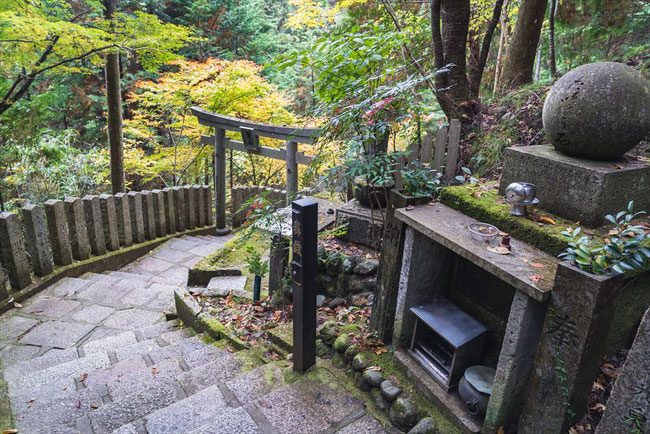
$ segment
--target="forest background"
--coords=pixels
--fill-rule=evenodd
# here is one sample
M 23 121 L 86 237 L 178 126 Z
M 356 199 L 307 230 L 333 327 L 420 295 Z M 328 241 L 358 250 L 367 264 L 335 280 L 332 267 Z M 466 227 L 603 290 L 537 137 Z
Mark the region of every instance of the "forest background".
M 359 155 L 374 155 L 382 145 L 397 152 L 452 117 L 463 121 L 461 164 L 483 178 L 498 176 L 501 153 L 506 146 L 542 143 L 541 108 L 545 93 L 555 78 L 582 64 L 597 61 L 620 61 L 634 66 L 648 75 L 650 68 L 650 0 L 433 0 L 429 1 L 207 0 L 0 0 L 0 208 L 10 210 L 30 202 L 111 191 L 111 145 L 121 147 L 125 188 L 137 190 L 212 181 L 212 148 L 200 144 L 199 137 L 207 132 L 188 111 L 194 105 L 227 115 L 268 123 L 322 127 L 323 134 L 317 145 L 300 150 L 317 156 L 315 164 L 301 171 L 301 188 L 325 182 L 328 172 L 339 166 L 358 171 Z M 228 155 L 229 184 L 284 185 L 284 163 L 236 152 Z M 111 98 L 118 103 L 119 117 L 109 110 Z M 269 139 L 265 145 L 279 147 L 284 144 Z

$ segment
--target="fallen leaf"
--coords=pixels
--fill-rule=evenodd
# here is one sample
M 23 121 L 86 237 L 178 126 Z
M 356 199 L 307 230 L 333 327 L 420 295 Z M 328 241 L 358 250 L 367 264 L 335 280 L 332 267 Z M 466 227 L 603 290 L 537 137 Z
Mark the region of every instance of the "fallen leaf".
M 414 206 L 413 205 L 409 205 L 406 207 L 406 211 L 410 211 L 414 209 Z
M 505 434 L 505 432 L 503 426 L 500 426 L 497 431 L 497 434 Z
M 16 429 L 6 429 L 2 431 L 2 434 L 17 434 L 18 432 L 18 430 Z
M 530 266 L 536 268 L 545 268 L 546 266 L 546 265 L 539 263 L 529 263 Z
M 80 379 L 81 382 L 83 382 L 88 378 L 88 374 L 87 373 L 83 373 Z
M 511 252 L 507 247 L 499 245 L 500 246 L 488 246 L 487 249 L 488 251 L 502 255 L 506 255 L 511 254 Z
M 96 409 L 100 407 L 98 405 L 94 405 L 94 404 L 89 407 L 92 409 Z
M 81 404 L 80 400 L 76 400 L 75 402 L 75 406 L 78 410 L 81 406 Z
M 538 282 L 545 279 L 545 277 L 541 275 L 531 275 L 533 276 L 529 276 L 529 280 L 531 280 L 533 282 Z
M 19 302 L 14 302 L 13 304 L 15 308 L 21 308 L 23 307 L 22 304 L 18 303 Z
M 151 371 L 154 375 L 159 373 L 159 370 L 155 367 L 154 366 L 151 370 Z
M 32 406 L 32 405 L 35 401 L 35 398 L 31 398 L 28 402 L 27 404 L 28 404 L 27 406 L 28 408 Z
M 557 224 L 556 223 L 554 220 L 549 217 L 545 216 L 543 216 L 539 218 L 540 221 L 553 225 Z
M 367 370 L 376 371 L 381 371 L 382 368 L 379 366 L 371 366 L 367 368 Z
M 611 166 L 613 167 L 612 168 L 619 170 L 623 170 L 624 168 L 623 166 L 616 164 Z
M 381 348 L 377 348 L 374 352 L 378 355 L 383 354 L 381 353 L 386 353 L 387 351 L 388 350 L 384 347 L 379 347 Z
M 605 404 L 599 403 L 597 404 L 591 408 L 591 410 L 596 411 L 600 413 L 604 412 L 606 408 Z

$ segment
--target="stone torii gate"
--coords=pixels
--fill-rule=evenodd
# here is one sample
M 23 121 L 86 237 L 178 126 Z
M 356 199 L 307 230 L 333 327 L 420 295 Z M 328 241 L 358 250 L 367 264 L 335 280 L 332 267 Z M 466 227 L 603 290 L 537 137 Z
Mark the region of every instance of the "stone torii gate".
M 211 112 L 198 107 L 192 107 L 192 114 L 197 117 L 200 124 L 214 128 L 214 135 L 201 137 L 201 143 L 214 146 L 214 176 L 216 220 L 216 230 L 219 235 L 226 234 L 231 230 L 226 227 L 226 159 L 225 150 L 229 149 L 286 161 L 287 196 L 298 191 L 298 164 L 309 165 L 314 157 L 298 151 L 298 143 L 313 144 L 319 133 L 319 129 L 270 125 L 244 120 Z M 286 147 L 280 149 L 261 146 L 258 137 L 266 137 L 286 141 Z M 236 141 L 226 136 L 226 130 L 242 133 L 242 141 Z

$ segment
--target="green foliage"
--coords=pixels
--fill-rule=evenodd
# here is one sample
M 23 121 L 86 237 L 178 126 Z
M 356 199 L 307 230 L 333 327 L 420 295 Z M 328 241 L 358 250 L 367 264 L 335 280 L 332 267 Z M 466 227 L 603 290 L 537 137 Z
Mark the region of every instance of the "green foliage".
M 269 271 L 268 260 L 262 261 L 262 254 L 250 245 L 246 250 L 248 255 L 245 259 L 248 269 L 250 273 L 257 276 L 264 277 Z
M 427 165 L 423 165 L 421 162 L 416 160 L 404 169 L 401 172 L 403 183 L 403 189 L 404 193 L 413 196 L 425 196 L 435 198 L 442 188 L 442 173 L 437 172 Z
M 472 172 L 469 168 L 465 167 L 461 167 L 461 169 L 463 173 L 455 177 L 456 181 L 457 181 L 461 184 L 465 184 L 472 185 L 472 186 L 478 183 L 478 179 L 473 176 Z
M 615 225 L 609 236 L 604 243 L 594 243 L 589 234 L 581 235 L 581 228 L 577 228 L 571 231 L 565 231 L 561 233 L 569 246 L 564 253 L 560 254 L 560 258 L 574 262 L 582 270 L 599 275 L 608 274 L 615 272 L 620 273 L 640 271 L 644 269 L 650 257 L 650 248 L 641 244 L 650 239 L 642 226 L 632 224 L 633 219 L 646 214 L 642 212 L 633 213 L 634 202 L 630 201 L 627 210 L 620 211 L 616 216 L 608 215 L 605 218 Z

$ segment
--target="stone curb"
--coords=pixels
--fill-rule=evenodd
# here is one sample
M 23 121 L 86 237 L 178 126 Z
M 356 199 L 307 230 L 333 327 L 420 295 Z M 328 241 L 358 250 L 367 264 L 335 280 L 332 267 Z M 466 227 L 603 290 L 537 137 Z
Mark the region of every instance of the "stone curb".
M 55 268 L 53 272 L 43 278 L 34 278 L 34 282 L 22 290 L 12 293 L 10 300 L 4 300 L 0 302 L 0 315 L 13 307 L 13 302 L 20 302 L 25 300 L 65 277 L 79 277 L 88 272 L 97 273 L 102 273 L 106 271 L 114 271 L 136 260 L 160 245 L 171 239 L 187 235 L 212 235 L 216 226 L 210 226 L 208 227 L 177 233 L 119 250 L 68 265 Z
M 207 286 L 211 279 L 215 277 L 232 276 L 241 276 L 242 274 L 241 270 L 235 269 L 222 269 L 206 270 L 191 268 L 188 273 L 188 279 L 187 286 Z
M 179 288 L 174 291 L 175 304 L 178 316 L 183 322 L 194 329 L 198 332 L 204 332 L 217 341 L 224 339 L 237 351 L 246 350 L 251 348 L 250 344 L 243 341 L 234 335 L 228 332 L 226 328 L 215 318 L 211 317 L 206 313 L 201 313 L 201 307 L 194 297 L 184 288 Z

